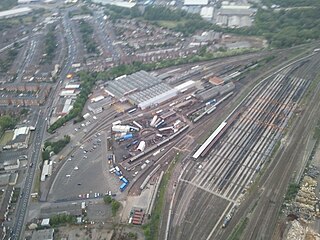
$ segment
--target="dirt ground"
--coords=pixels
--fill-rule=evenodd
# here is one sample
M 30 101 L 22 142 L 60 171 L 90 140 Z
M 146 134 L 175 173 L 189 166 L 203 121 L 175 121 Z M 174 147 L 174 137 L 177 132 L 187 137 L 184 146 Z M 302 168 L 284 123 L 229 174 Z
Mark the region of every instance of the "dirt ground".
M 106 225 L 85 225 L 62 227 L 57 228 L 59 229 L 55 229 L 55 239 L 60 240 L 60 239 L 77 240 L 111 240 L 112 238 L 113 233 L 116 226 L 113 226 L 109 224 L 104 224 Z M 119 231 L 120 227 L 117 226 L 118 232 L 120 231 L 125 232 L 131 232 L 137 235 L 137 240 L 142 240 L 144 239 L 143 230 L 139 227 L 129 226 L 131 227 L 124 227 L 120 230 Z M 132 239 L 128 239 L 126 240 L 130 240 Z

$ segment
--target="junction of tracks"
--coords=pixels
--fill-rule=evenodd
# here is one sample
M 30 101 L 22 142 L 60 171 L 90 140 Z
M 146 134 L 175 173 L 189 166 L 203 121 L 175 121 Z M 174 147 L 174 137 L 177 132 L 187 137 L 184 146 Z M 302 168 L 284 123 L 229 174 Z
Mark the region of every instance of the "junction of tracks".
M 312 82 L 316 79 L 320 58 L 320 54 L 313 54 L 284 67 L 261 82 L 257 87 L 253 89 L 245 99 L 237 108 L 223 123 L 214 139 L 215 145 L 209 150 L 205 149 L 186 164 L 179 180 L 172 202 L 172 208 L 167 216 L 167 224 L 160 229 L 166 239 L 227 239 L 228 235 L 232 232 L 231 228 L 248 213 L 248 207 L 252 205 L 248 200 L 252 194 L 257 196 L 266 192 L 263 202 L 270 205 L 276 201 L 281 201 L 289 180 L 294 170 L 295 162 L 293 154 L 291 161 L 286 163 L 287 159 L 282 157 L 276 158 L 270 158 L 276 147 L 285 150 L 284 137 L 292 125 L 293 115 L 304 119 L 306 125 L 313 115 L 317 116 L 310 106 L 301 112 L 301 100 Z M 270 226 L 274 226 L 280 204 L 269 213 L 268 222 L 264 221 L 264 226 L 255 224 L 255 234 L 246 234 L 247 239 L 253 239 L 262 234 L 266 234 L 266 230 L 262 233 L 259 228 L 269 229 L 268 238 L 273 231 Z M 236 209 L 234 216 L 225 228 L 221 227 L 226 217 L 232 209 Z M 268 213 L 260 211 L 253 222 L 259 222 Z M 263 188 L 255 187 L 254 181 L 258 178 Z M 304 126 L 296 127 L 293 132 L 300 130 L 302 135 Z M 273 192 L 279 183 L 279 191 L 277 190 L 273 199 Z M 258 206 L 260 201 L 258 197 L 254 198 Z M 270 181 L 270 187 L 262 181 Z M 300 146 L 295 146 L 292 150 L 297 150 Z M 310 105 L 318 105 L 310 101 Z M 266 208 L 263 204 L 260 208 Z

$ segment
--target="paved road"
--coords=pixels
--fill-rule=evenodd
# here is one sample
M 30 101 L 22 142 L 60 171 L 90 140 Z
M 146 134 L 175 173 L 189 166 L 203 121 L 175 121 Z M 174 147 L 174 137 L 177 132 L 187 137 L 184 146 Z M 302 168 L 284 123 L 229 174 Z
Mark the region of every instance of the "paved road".
M 25 221 L 29 202 L 36 170 L 36 166 L 41 154 L 41 148 L 42 140 L 46 133 L 47 123 L 46 119 L 48 115 L 52 112 L 53 103 L 56 98 L 58 88 L 59 84 L 57 84 L 53 90 L 49 95 L 47 103 L 43 109 L 39 111 L 39 115 L 37 123 L 35 132 L 37 141 L 32 143 L 29 148 L 32 149 L 32 154 L 30 160 L 34 167 L 30 168 L 29 169 L 25 180 L 23 190 L 24 188 L 24 192 L 20 200 L 17 205 L 16 212 L 17 215 L 16 218 L 12 233 L 12 239 L 17 240 L 22 238 L 25 225 Z M 76 50 L 72 44 L 73 40 L 70 34 L 67 38 L 69 46 L 71 45 L 68 50 L 68 56 L 63 68 L 60 74 L 59 80 L 64 80 L 69 72 L 73 62 Z M 63 19 L 64 26 L 68 25 L 67 18 L 67 12 Z

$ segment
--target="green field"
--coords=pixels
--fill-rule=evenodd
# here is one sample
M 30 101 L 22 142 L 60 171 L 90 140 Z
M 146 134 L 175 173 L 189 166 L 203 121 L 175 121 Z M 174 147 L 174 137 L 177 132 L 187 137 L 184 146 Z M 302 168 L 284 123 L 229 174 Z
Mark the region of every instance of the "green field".
M 2 136 L 0 140 L 0 145 L 5 145 L 10 141 L 12 140 L 14 132 L 13 134 L 13 131 L 6 131 Z

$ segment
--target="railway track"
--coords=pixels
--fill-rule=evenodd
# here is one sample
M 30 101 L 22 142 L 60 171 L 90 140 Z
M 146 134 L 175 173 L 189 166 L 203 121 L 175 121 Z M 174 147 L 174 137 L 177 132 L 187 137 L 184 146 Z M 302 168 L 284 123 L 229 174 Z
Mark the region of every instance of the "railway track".
M 185 189 L 191 189 L 196 188 L 198 193 L 203 190 L 224 199 L 232 205 L 234 201 L 239 203 L 239 198 L 255 178 L 257 173 L 269 158 L 275 145 L 280 138 L 284 130 L 297 105 L 297 103 L 310 83 L 311 77 L 307 74 L 317 65 L 308 61 L 299 61 L 272 76 L 254 91 L 249 98 L 242 103 L 242 111 L 235 122 L 228 128 L 220 141 L 217 141 L 216 146 L 202 163 L 202 169 L 195 170 L 196 165 L 194 165 L 182 175 L 182 181 Z M 208 228 L 202 228 L 206 233 L 200 233 L 188 228 L 189 224 L 198 224 L 207 215 L 206 212 L 211 211 L 212 207 L 207 206 L 206 210 L 200 209 L 200 213 L 191 210 L 183 214 L 185 217 L 178 217 L 174 216 L 173 221 L 175 225 L 169 233 L 170 239 L 187 239 L 191 239 L 190 236 L 202 236 L 201 239 L 226 239 L 218 237 L 223 235 L 226 232 L 218 226 L 222 224 L 223 219 L 220 218 L 217 222 L 212 223 L 210 232 L 208 234 Z M 173 212 L 182 212 L 181 206 L 185 206 L 189 201 L 180 199 L 181 203 L 176 203 L 177 207 Z M 197 197 L 198 201 L 208 204 L 208 196 L 202 199 Z M 187 196 L 180 189 L 178 195 L 182 198 Z M 216 198 L 212 201 L 221 201 Z M 210 222 L 205 224 L 209 226 Z M 194 194 L 191 198 L 195 198 Z

